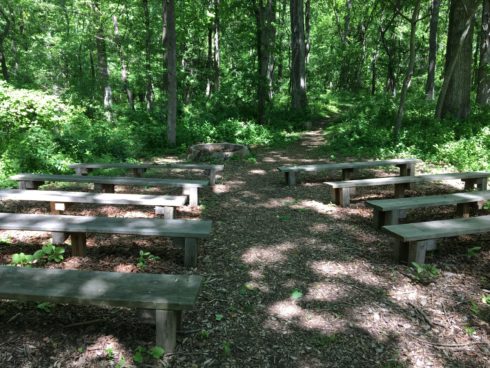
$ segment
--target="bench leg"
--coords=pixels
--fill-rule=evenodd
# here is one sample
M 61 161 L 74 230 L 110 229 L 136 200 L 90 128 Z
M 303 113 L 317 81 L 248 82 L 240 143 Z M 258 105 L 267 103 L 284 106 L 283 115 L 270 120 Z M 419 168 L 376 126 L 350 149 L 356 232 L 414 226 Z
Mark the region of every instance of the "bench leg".
M 198 206 L 198 188 L 196 187 L 191 187 L 189 188 L 183 188 L 183 195 L 187 195 L 188 197 L 189 206 Z
M 146 171 L 146 169 L 144 168 L 134 168 L 133 171 L 133 175 L 136 177 L 142 177 Z
M 478 190 L 483 191 L 483 190 L 487 190 L 487 185 L 488 179 L 486 178 L 480 178 L 482 179 L 478 179 L 476 184 L 478 189 Z
M 184 261 L 184 266 L 187 267 L 196 267 L 197 265 L 197 258 L 198 250 L 197 239 L 195 238 L 185 238 Z
M 432 239 L 433 240 L 425 240 L 413 242 L 409 242 L 409 249 L 408 260 L 409 264 L 415 262 L 420 264 L 424 264 L 425 260 L 426 252 L 432 250 L 436 249 L 437 245 L 436 244 L 436 240 Z
M 476 182 L 476 179 L 461 179 L 464 183 L 464 190 L 473 190 L 475 186 Z
M 353 176 L 354 170 L 355 169 L 348 168 L 346 169 L 342 169 L 342 181 L 351 180 Z M 356 193 L 356 189 L 357 188 L 354 187 L 350 188 L 350 193 L 351 195 L 355 195 Z
M 96 192 L 107 193 L 115 193 L 115 185 L 113 184 L 103 184 L 95 183 L 94 185 L 94 189 Z
M 474 203 L 459 203 L 458 205 L 457 203 L 456 213 L 456 217 L 461 217 L 466 218 L 470 217 L 470 211 L 473 204 L 474 206 Z
M 214 186 L 216 183 L 216 170 L 214 169 L 210 169 L 209 172 L 209 180 L 210 186 Z
M 37 190 L 40 186 L 44 184 L 44 181 L 19 181 L 19 183 L 18 185 L 20 190 Z
M 89 174 L 93 169 L 85 168 L 75 168 L 76 175 L 85 176 Z
M 51 234 L 52 240 L 52 244 L 56 245 L 60 245 L 64 244 L 65 241 L 68 237 L 70 235 L 64 232 L 52 232 Z
M 352 188 L 334 188 L 333 191 L 332 195 L 334 199 L 334 203 L 339 206 L 344 207 L 349 207 L 350 205 L 350 189 Z
M 164 348 L 166 353 L 173 353 L 176 345 L 177 319 L 177 312 L 169 310 L 155 310 L 156 334 L 156 345 Z
M 386 225 L 394 225 L 399 223 L 399 212 L 398 210 L 386 211 L 382 211 L 375 209 L 373 215 L 376 228 L 380 229 L 381 228 Z
M 82 257 L 86 255 L 86 233 L 70 233 L 72 249 L 72 255 L 75 256 L 82 256 Z
M 395 184 L 395 198 L 403 198 L 405 195 L 405 191 L 409 186 L 409 184 L 405 183 L 401 183 L 399 184 Z
M 174 207 L 170 206 L 160 207 L 162 206 L 156 206 L 155 209 L 155 214 L 158 215 L 163 215 L 164 219 L 173 219 L 174 217 Z
M 290 186 L 295 186 L 297 182 L 297 179 L 296 172 L 290 171 L 286 172 L 285 171 L 285 176 L 286 184 Z

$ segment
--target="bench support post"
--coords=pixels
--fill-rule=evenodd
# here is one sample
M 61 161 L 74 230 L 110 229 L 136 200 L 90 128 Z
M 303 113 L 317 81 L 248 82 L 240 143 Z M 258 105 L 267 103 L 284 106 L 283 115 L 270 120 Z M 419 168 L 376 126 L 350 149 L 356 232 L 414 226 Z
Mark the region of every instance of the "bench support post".
M 174 207 L 170 206 L 166 206 L 164 207 L 160 206 L 156 206 L 155 209 L 155 214 L 159 215 L 163 215 L 164 219 L 173 219 L 174 217 Z
M 296 172 L 292 171 L 286 171 L 285 173 L 285 177 L 286 183 L 287 185 L 292 186 L 296 185 L 297 179 L 297 177 Z
M 354 169 L 352 168 L 344 168 L 346 169 L 342 169 L 342 181 L 351 180 L 354 172 Z M 357 188 L 354 187 L 350 188 L 350 193 L 351 195 L 355 195 L 356 193 L 356 189 Z
M 103 184 L 95 183 L 94 185 L 94 189 L 96 192 L 107 193 L 115 193 L 115 185 L 113 184 Z
M 473 206 L 474 208 L 475 203 L 458 203 L 457 205 L 456 212 L 456 216 L 459 217 L 467 218 L 470 217 L 470 211 Z
M 142 177 L 145 172 L 146 172 L 146 168 L 133 168 L 133 175 L 136 177 Z
M 421 264 L 425 263 L 426 252 L 437 248 L 436 239 L 429 240 L 425 240 L 409 242 L 404 242 L 400 240 L 396 240 L 394 246 L 394 259 L 396 262 L 410 264 L 414 262 Z
M 480 191 L 487 190 L 487 188 L 488 178 L 471 178 L 469 179 L 461 179 L 464 183 L 464 189 L 467 190 L 473 190 L 476 186 Z
M 374 209 L 373 217 L 374 217 L 375 226 L 379 229 L 386 225 L 394 225 L 399 223 L 399 217 L 400 215 L 398 210 L 385 211 L 377 210 L 379 209 Z
M 342 207 L 349 207 L 350 205 L 350 189 L 352 188 L 333 188 L 333 192 L 332 195 L 334 199 L 334 203 Z
M 89 174 L 92 170 L 91 168 L 81 167 L 76 167 L 75 169 L 76 175 L 85 176 Z
M 403 198 L 405 195 L 405 191 L 408 187 L 409 189 L 410 184 L 405 183 L 401 183 L 399 184 L 395 184 L 395 198 Z
M 155 310 L 156 334 L 156 345 L 164 348 L 166 353 L 173 353 L 176 345 L 177 319 L 177 312 L 170 310 Z
M 84 233 L 69 233 L 70 237 L 71 237 L 72 253 L 73 256 L 82 256 L 82 257 L 86 255 L 86 234 Z
M 20 180 L 18 184 L 19 189 L 24 190 L 37 190 L 39 187 L 40 186 L 44 184 L 44 181 L 28 181 Z
M 64 232 L 52 232 L 51 237 L 52 235 L 52 244 L 57 245 L 65 244 L 64 243 L 66 239 L 67 239 L 69 235 Z M 50 213 L 54 215 L 59 215 L 63 213 L 66 209 L 65 203 L 50 202 Z
M 198 188 L 196 187 L 184 187 L 183 190 L 183 195 L 187 195 L 188 197 L 189 206 L 198 206 Z
M 216 169 L 209 169 L 209 174 L 208 172 L 209 178 L 210 186 L 214 186 L 216 183 Z
M 196 267 L 197 265 L 197 258 L 198 250 L 197 239 L 195 238 L 185 238 L 184 261 L 184 266 L 187 267 Z

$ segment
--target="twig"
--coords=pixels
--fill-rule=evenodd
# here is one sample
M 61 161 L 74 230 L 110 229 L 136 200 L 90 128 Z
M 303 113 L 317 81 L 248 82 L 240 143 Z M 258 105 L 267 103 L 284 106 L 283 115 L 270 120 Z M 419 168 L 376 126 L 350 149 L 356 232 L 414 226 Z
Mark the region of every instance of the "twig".
M 74 323 L 67 325 L 63 326 L 63 328 L 68 328 L 75 327 L 92 324 L 106 321 L 103 319 L 96 319 L 94 320 L 86 321 Z
M 7 321 L 7 323 L 10 323 L 14 321 L 20 314 L 21 313 L 18 313 L 16 314 Z
M 415 309 L 415 310 L 431 328 L 434 328 L 434 324 L 425 313 L 424 311 L 423 311 L 419 308 L 413 304 L 412 303 L 408 303 L 411 307 Z M 445 327 L 444 325 L 443 327 Z
M 191 335 L 195 333 L 199 332 L 203 329 L 194 329 L 190 330 L 177 330 L 177 334 L 182 335 Z
M 431 345 L 436 347 L 447 348 L 459 348 L 476 345 L 488 345 L 487 342 L 473 342 L 461 344 L 444 344 L 431 342 L 424 339 L 422 339 L 417 336 L 413 334 L 408 334 L 417 340 L 428 345 Z

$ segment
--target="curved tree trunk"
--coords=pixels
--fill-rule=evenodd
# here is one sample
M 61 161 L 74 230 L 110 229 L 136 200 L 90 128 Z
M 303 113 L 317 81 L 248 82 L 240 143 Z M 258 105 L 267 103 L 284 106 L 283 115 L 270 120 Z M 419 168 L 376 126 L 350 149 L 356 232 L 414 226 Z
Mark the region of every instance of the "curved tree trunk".
M 437 46 L 437 35 L 439 18 L 440 4 L 440 0 L 432 0 L 430 21 L 429 42 L 428 72 L 427 76 L 426 89 L 426 98 L 429 100 L 434 100 L 435 92 L 435 74 L 436 68 Z
M 490 105 L 490 30 L 490 0 L 483 0 L 482 21 L 481 28 L 480 45 L 479 62 L 477 86 L 477 95 L 476 100 L 479 105 Z
M 450 9 L 447 48 L 444 75 L 444 80 L 438 100 L 436 111 L 436 117 L 440 118 L 451 117 L 459 119 L 463 119 L 467 118 L 470 112 L 470 101 L 472 66 L 472 41 L 474 21 L 474 15 L 480 2 L 476 0 L 452 0 Z

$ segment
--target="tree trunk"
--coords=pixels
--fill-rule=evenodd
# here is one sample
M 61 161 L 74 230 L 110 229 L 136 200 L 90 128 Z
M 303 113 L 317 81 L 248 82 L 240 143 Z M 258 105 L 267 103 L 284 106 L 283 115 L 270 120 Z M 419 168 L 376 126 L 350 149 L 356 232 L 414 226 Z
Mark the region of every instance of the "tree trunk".
M 474 19 L 474 15 L 478 7 L 479 0 L 452 0 L 451 5 L 449 19 L 448 36 L 445 67 L 444 74 L 444 81 L 439 96 L 436 111 L 436 117 L 440 118 L 451 117 L 459 119 L 463 119 L 467 118 L 470 112 L 470 99 L 471 85 L 472 63 L 472 42 Z
M 174 0 L 167 0 L 166 15 L 166 45 L 167 63 L 168 85 L 167 84 L 168 102 L 167 129 L 167 141 L 170 146 L 176 146 L 176 130 L 177 108 L 177 80 L 176 72 L 177 74 L 176 65 L 176 36 L 175 21 Z
M 477 94 L 476 100 L 478 104 L 483 106 L 490 104 L 490 0 L 483 0 L 482 20 L 480 42 L 479 65 L 478 71 Z
M 107 60 L 106 43 L 101 16 L 100 5 L 98 1 L 93 2 L 93 8 L 96 15 L 97 29 L 95 38 L 99 72 L 99 75 L 103 91 L 103 99 L 104 109 L 106 110 L 108 119 L 112 121 L 112 116 L 111 112 L 112 108 L 112 89 L 110 84 L 108 63 Z
M 11 23 L 10 19 L 0 7 L 0 14 L 5 21 L 5 25 L 3 30 L 0 34 L 0 64 L 3 78 L 5 81 L 9 81 L 10 77 L 8 69 L 8 65 L 6 59 L 4 47 L 4 42 L 6 38 L 10 32 Z
M 428 69 L 427 79 L 426 86 L 426 98 L 429 100 L 434 100 L 435 92 L 435 77 L 437 54 L 437 35 L 439 18 L 440 4 L 440 0 L 432 0 L 430 21 L 429 44 Z
M 404 108 L 407 94 L 408 90 L 413 74 L 416 55 L 416 34 L 417 26 L 420 9 L 420 4 L 421 0 L 417 0 L 412 15 L 410 23 L 411 29 L 410 38 L 409 61 L 406 74 L 403 83 L 402 89 L 400 94 L 400 98 L 399 107 L 394 127 L 393 133 L 395 141 L 398 140 L 400 131 L 402 126 L 402 122 L 404 114 Z
M 307 107 L 306 82 L 305 48 L 304 18 L 303 5 L 303 0 L 290 0 L 291 32 L 291 93 L 292 109 L 298 111 L 304 112 Z
M 214 61 L 213 65 L 214 69 L 214 91 L 218 91 L 220 88 L 221 79 L 220 81 L 221 56 L 220 45 L 220 0 L 214 0 L 215 15 L 214 20 L 214 26 L 213 49 L 213 53 Z
M 145 37 L 145 62 L 146 84 L 146 88 L 145 97 L 147 110 L 151 111 L 153 103 L 153 88 L 151 66 L 151 35 L 150 18 L 150 14 L 148 4 L 148 0 L 142 0 L 143 9 L 144 13 Z
M 275 38 L 275 29 L 274 25 L 275 17 L 275 0 L 267 0 L 265 6 L 262 0 L 260 0 L 256 11 L 257 33 L 258 76 L 257 96 L 258 100 L 258 124 L 265 124 L 265 111 L 266 105 L 270 100 L 272 96 L 273 55 L 273 51 Z
M 311 20 L 311 4 L 310 0 L 305 0 L 305 56 L 306 62 L 307 64 L 309 59 L 310 45 L 311 47 L 310 42 Z
M 123 86 L 123 90 L 125 91 L 130 109 L 134 111 L 134 104 L 133 95 L 131 89 L 129 88 L 128 77 L 127 65 L 125 53 L 121 42 L 118 23 L 117 17 L 114 14 L 112 17 L 114 29 L 114 41 L 119 54 L 121 65 L 121 79 Z

